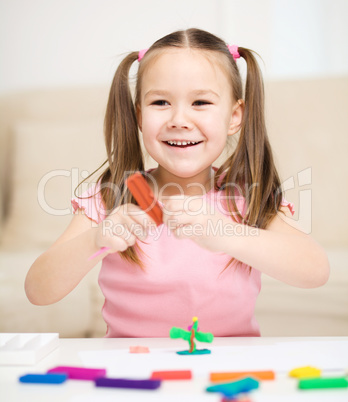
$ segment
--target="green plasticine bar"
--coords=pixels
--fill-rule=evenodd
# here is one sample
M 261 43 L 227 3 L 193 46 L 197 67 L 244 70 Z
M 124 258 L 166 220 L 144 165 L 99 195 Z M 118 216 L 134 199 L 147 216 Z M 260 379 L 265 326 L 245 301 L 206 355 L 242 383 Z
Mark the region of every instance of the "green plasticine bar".
M 299 380 L 298 387 L 300 389 L 307 390 L 312 389 L 335 388 L 343 388 L 348 387 L 348 380 L 344 377 L 328 377 L 326 378 L 319 378 L 305 379 Z

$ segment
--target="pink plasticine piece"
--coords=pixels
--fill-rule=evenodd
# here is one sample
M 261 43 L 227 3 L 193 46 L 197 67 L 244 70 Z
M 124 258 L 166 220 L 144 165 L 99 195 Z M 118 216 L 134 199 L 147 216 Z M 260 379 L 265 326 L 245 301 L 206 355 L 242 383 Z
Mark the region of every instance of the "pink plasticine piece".
M 148 347 L 140 346 L 130 346 L 129 351 L 131 353 L 148 353 L 150 352 Z
M 101 249 L 99 250 L 88 258 L 88 260 L 91 260 L 95 258 L 106 251 L 110 249 L 109 247 L 101 247 L 103 248 L 99 248 Z
M 105 377 L 106 375 L 106 370 L 104 369 L 84 368 L 80 367 L 66 366 L 58 366 L 47 371 L 47 373 L 62 373 L 67 375 L 69 379 L 84 380 L 95 380 L 96 378 Z

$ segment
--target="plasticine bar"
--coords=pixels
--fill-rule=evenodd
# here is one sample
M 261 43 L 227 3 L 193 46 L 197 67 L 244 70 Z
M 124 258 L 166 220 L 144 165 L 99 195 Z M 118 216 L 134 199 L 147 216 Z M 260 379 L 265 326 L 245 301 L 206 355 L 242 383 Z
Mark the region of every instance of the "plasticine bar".
M 223 402 L 231 402 L 235 401 L 236 402 L 236 401 L 243 402 L 253 402 L 252 400 L 245 396 L 243 396 L 241 400 L 241 398 L 236 399 L 232 397 L 232 399 L 228 397 L 222 397 L 224 398 L 220 401 Z
M 235 381 L 227 383 L 223 383 L 207 387 L 205 391 L 212 392 L 217 392 L 222 393 L 226 397 L 233 397 L 241 393 L 246 393 L 259 387 L 259 382 L 253 378 L 247 377 L 242 379 Z
M 334 388 L 347 388 L 348 386 L 348 380 L 344 377 L 328 377 L 326 378 L 319 378 L 305 379 L 299 380 L 298 387 L 300 389 L 307 390 L 311 389 Z
M 129 351 L 131 353 L 150 353 L 150 351 L 148 347 L 146 346 L 130 346 Z
M 103 377 L 105 378 L 99 378 L 95 380 L 95 385 L 98 387 L 121 388 L 140 389 L 144 389 L 153 390 L 159 388 L 161 384 L 161 380 L 147 380 L 149 379 L 143 380 L 126 379 L 114 378 L 109 378 Z
M 273 380 L 275 379 L 275 375 L 274 371 L 247 371 L 245 372 L 214 372 L 210 374 L 210 381 L 213 382 L 218 382 L 234 380 L 240 379 L 246 377 L 252 377 L 258 380 Z
M 173 371 L 156 371 L 152 372 L 151 379 L 170 380 L 185 380 L 192 379 L 192 374 L 191 370 L 175 370 Z
M 126 178 L 126 184 L 129 190 L 132 194 L 135 199 L 142 210 L 146 212 L 155 222 L 157 226 L 161 225 L 163 222 L 163 216 L 162 211 L 150 187 L 141 173 L 136 173 Z M 103 247 L 87 259 L 92 260 L 101 254 L 109 249 L 109 247 Z
M 152 191 L 145 179 L 141 173 L 135 173 L 126 179 L 126 184 L 129 190 L 132 194 L 135 199 L 142 210 L 146 212 L 155 222 L 157 226 L 161 225 L 163 222 L 162 215 L 162 211 L 157 201 L 156 200 Z
M 46 384 L 60 384 L 66 381 L 68 377 L 67 376 L 66 374 L 56 374 L 50 373 L 48 374 L 29 374 L 19 377 L 19 381 L 23 383 L 27 383 Z
M 302 367 L 296 368 L 289 372 L 289 376 L 301 379 L 307 378 L 311 378 L 320 377 L 321 375 L 321 370 L 317 368 L 310 366 L 306 366 Z
M 99 369 L 87 368 L 68 366 L 58 366 L 47 371 L 47 373 L 60 373 L 65 374 L 67 375 L 69 379 L 84 380 L 94 380 L 97 378 L 106 376 L 106 370 L 104 369 Z

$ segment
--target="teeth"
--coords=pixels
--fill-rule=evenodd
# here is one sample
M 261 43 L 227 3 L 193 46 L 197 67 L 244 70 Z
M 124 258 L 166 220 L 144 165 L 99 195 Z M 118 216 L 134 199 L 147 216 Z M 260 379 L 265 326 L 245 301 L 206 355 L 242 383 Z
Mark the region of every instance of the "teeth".
M 190 145 L 190 144 L 194 145 L 198 143 L 198 141 L 173 141 L 171 140 L 166 142 L 171 145 L 179 145 L 177 146 L 184 145 L 182 146 Z

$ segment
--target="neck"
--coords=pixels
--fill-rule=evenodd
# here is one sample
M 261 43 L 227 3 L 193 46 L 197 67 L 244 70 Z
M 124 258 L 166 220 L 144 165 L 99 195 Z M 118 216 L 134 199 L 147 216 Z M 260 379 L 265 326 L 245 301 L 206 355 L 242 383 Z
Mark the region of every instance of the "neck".
M 179 177 L 164 169 L 159 166 L 159 167 L 152 172 L 152 174 L 157 184 L 157 189 L 154 189 L 156 194 L 159 199 L 164 196 L 187 195 L 185 196 L 203 195 L 209 191 L 213 187 L 214 171 L 211 167 L 209 167 L 196 175 L 191 177 Z

